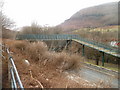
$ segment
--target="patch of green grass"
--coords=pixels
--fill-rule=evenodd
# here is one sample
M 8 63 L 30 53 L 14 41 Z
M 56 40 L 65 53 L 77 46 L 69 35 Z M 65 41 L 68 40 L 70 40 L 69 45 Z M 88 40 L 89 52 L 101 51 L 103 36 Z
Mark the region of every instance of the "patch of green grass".
M 114 71 L 118 71 L 118 65 L 116 64 L 106 63 L 105 62 L 103 67 L 100 61 L 99 65 L 97 65 L 96 66 L 95 61 L 91 60 L 87 61 L 85 61 L 85 63 L 90 64 L 95 66 L 104 68 L 109 69 Z

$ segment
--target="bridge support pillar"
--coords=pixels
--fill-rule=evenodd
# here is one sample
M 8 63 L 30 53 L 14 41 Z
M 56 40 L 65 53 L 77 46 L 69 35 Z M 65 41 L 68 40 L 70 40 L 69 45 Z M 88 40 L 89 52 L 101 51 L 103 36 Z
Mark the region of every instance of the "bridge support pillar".
M 68 45 L 71 45 L 72 40 L 67 40 L 66 44 L 66 48 L 68 51 Z
M 102 66 L 104 66 L 105 59 L 104 54 L 104 52 L 102 52 Z
M 84 50 L 85 46 L 83 44 L 82 51 L 82 56 L 86 55 L 85 54 Z

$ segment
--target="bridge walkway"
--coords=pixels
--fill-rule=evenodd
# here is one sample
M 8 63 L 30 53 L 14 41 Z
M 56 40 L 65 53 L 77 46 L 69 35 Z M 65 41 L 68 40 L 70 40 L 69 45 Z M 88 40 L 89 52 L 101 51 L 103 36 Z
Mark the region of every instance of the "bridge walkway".
M 102 44 L 103 43 L 98 43 L 91 41 L 88 40 L 79 36 L 80 35 L 74 35 L 66 34 L 68 35 L 64 34 L 60 34 L 48 35 L 34 34 L 28 34 L 24 35 L 19 35 L 15 38 L 21 40 L 27 39 L 28 40 L 71 40 L 79 43 L 84 45 L 98 50 L 99 51 L 112 55 L 118 57 L 120 57 L 120 50 L 119 52 L 118 48 L 114 48 L 110 46 Z

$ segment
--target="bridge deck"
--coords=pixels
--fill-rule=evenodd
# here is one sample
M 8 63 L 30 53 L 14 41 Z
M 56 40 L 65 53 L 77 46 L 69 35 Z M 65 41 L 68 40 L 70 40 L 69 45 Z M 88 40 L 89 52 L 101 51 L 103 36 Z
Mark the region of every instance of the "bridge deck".
M 25 35 L 19 35 L 15 38 L 18 39 L 25 40 L 23 39 L 32 40 L 71 40 L 75 41 L 84 45 L 98 50 L 106 53 L 117 57 L 120 57 L 120 53 L 119 53 L 118 49 L 113 48 L 109 46 L 107 46 L 103 44 L 98 43 L 91 41 L 85 39 L 80 37 L 79 35 L 67 35 L 63 34 L 65 35 L 61 34 L 47 35 L 33 34 L 29 34 Z
M 90 44 L 86 42 L 81 41 L 76 39 L 72 39 L 72 40 L 82 44 L 87 46 L 98 50 L 104 52 L 108 54 L 110 54 L 117 57 L 120 57 L 120 54 L 117 52 L 113 51 L 100 47 L 96 45 Z

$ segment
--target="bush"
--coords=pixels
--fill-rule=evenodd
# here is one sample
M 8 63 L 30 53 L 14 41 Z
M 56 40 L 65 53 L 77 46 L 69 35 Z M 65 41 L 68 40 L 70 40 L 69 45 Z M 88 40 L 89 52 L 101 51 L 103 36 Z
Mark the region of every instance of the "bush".
M 14 47 L 17 49 L 21 51 L 25 51 L 27 46 L 28 46 L 28 43 L 22 41 L 21 43 L 21 41 L 19 42 L 14 43 Z
M 59 34 L 63 32 L 61 28 L 57 26 L 56 27 L 52 27 L 44 26 L 44 27 L 39 25 L 36 23 L 32 23 L 31 26 L 27 26 L 23 27 L 19 34 L 23 35 L 24 34 Z
M 2 28 L 2 32 L 1 30 L 2 34 L 2 38 L 9 39 L 15 39 L 16 33 L 18 32 L 14 31 L 8 29 Z
M 78 69 L 80 65 L 79 61 L 80 62 L 79 56 L 74 54 L 75 55 L 71 55 L 69 54 L 64 52 L 58 53 L 50 51 L 48 51 L 47 45 L 43 42 L 35 42 L 31 43 L 25 42 L 19 42 L 15 44 L 15 48 L 21 51 L 24 51 L 25 54 L 31 58 L 32 62 L 39 63 L 39 65 L 42 65 L 52 67 L 55 69 L 58 69 L 63 71 L 65 70 Z
M 61 53 L 60 53 L 56 55 L 54 55 L 54 59 L 53 64 L 55 67 L 60 69 L 64 71 L 65 70 L 79 69 L 80 67 L 80 62 L 79 64 L 80 61 L 79 56 L 75 55 L 70 55 L 67 53 L 63 52 Z
M 46 44 L 42 42 L 39 42 L 35 43 L 35 42 L 28 45 L 30 46 L 26 48 L 27 53 L 30 55 L 31 59 L 35 60 L 36 61 L 43 61 L 41 60 L 45 59 L 45 55 L 44 55 L 47 50 L 47 45 Z

